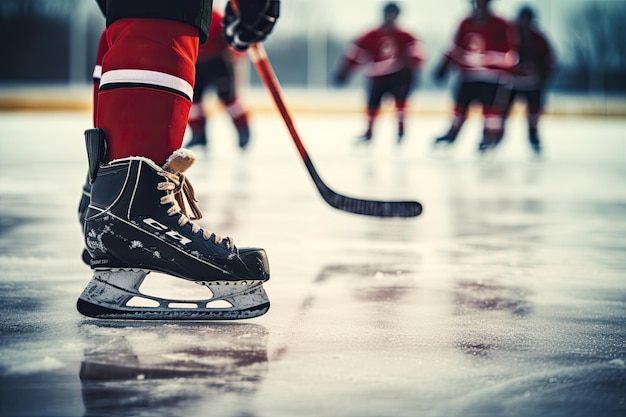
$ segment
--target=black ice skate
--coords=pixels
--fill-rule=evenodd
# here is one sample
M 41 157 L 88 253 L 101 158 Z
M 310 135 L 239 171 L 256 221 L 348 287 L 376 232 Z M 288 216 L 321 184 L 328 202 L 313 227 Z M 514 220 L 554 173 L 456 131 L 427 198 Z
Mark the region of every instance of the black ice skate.
M 372 129 L 368 129 L 364 134 L 358 137 L 357 138 L 355 142 L 356 145 L 367 144 L 371 143 L 373 135 Z
M 187 148 L 191 148 L 195 147 L 206 148 L 208 144 L 207 136 L 205 131 L 205 127 L 200 128 L 191 128 L 192 135 L 191 140 L 184 146 Z
M 190 150 L 180 149 L 171 156 L 162 168 L 147 158 L 134 157 L 117 160 L 100 166 L 92 186 L 91 201 L 85 217 L 85 243 L 91 257 L 93 277 L 76 304 L 82 314 L 92 317 L 118 319 L 215 320 L 250 318 L 265 314 L 269 308 L 269 301 L 262 284 L 269 279 L 269 266 L 265 251 L 257 248 L 236 248 L 230 238 L 223 239 L 202 229 L 187 217 L 187 205 L 193 214 L 192 219 L 200 219 L 200 213 L 195 201 L 192 188 L 182 173 L 193 163 L 195 157 Z M 139 291 L 139 287 L 151 271 L 163 273 L 194 282 L 209 289 L 213 297 L 199 300 L 168 299 L 145 294 Z
M 245 125 L 238 128 L 237 127 L 238 140 L 238 144 L 240 149 L 242 150 L 246 150 L 249 144 L 250 138 L 250 130 L 248 125 Z
M 399 146 L 402 142 L 404 138 L 405 133 L 404 124 L 403 122 L 399 122 L 398 125 L 398 130 L 397 143 Z
M 482 140 L 479 144 L 478 149 L 480 153 L 484 153 L 491 150 L 495 149 L 499 144 L 502 138 L 499 136 L 489 135 L 485 135 Z
M 456 137 L 446 134 L 446 135 L 436 138 L 434 142 L 433 143 L 434 146 L 443 145 L 452 145 L 455 141 Z
M 529 138 L 529 142 L 532 149 L 535 155 L 540 156 L 541 154 L 541 146 L 539 137 L 537 135 L 533 135 L 531 134 Z

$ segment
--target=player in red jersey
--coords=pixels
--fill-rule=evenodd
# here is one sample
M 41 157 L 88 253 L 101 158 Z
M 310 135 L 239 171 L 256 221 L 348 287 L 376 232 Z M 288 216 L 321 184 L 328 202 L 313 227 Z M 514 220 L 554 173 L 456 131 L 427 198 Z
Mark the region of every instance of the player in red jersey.
M 384 6 L 383 11 L 384 20 L 382 25 L 362 35 L 351 44 L 344 55 L 335 79 L 337 85 L 344 85 L 353 71 L 360 67 L 365 67 L 365 75 L 369 80 L 367 104 L 367 129 L 361 140 L 368 143 L 372 138 L 374 125 L 381 106 L 382 100 L 385 95 L 391 95 L 395 100 L 398 123 L 398 144 L 402 141 L 404 134 L 404 122 L 408 96 L 413 88 L 416 74 L 421 65 L 423 59 L 418 40 L 415 36 L 399 28 L 396 22 L 401 10 L 396 3 L 389 3 Z
M 534 10 L 526 6 L 519 9 L 516 24 L 519 54 L 519 62 L 515 68 L 511 84 L 511 92 L 503 113 L 503 121 L 505 122 L 516 99 L 521 96 L 525 101 L 527 109 L 528 137 L 531 147 L 536 154 L 541 154 L 541 145 L 538 130 L 539 120 L 544 107 L 544 98 L 548 82 L 554 73 L 556 64 L 553 50 L 547 38 L 534 23 L 535 17 Z
M 196 74 L 193 101 L 188 121 L 192 134 L 191 141 L 187 143 L 187 147 L 207 145 L 206 128 L 206 109 L 203 103 L 204 94 L 209 87 L 215 88 L 218 99 L 230 116 L 238 135 L 238 145 L 243 150 L 247 148 L 250 136 L 247 112 L 238 98 L 236 88 L 235 65 L 240 53 L 236 52 L 226 41 L 223 34 L 223 28 L 222 15 L 216 10 L 212 11 L 212 22 L 210 27 L 207 41 L 200 46 L 198 58 L 196 65 Z
M 454 116 L 451 126 L 445 135 L 436 139 L 434 144 L 453 144 L 466 119 L 470 105 L 476 101 L 482 103 L 484 122 L 483 136 L 479 146 L 479 151 L 484 151 L 497 145 L 502 136 L 502 114 L 504 106 L 503 100 L 508 99 L 507 78 L 518 59 L 513 26 L 505 20 L 493 14 L 489 7 L 489 0 L 475 0 L 472 14 L 461 22 L 454 37 L 453 44 L 445 54 L 436 72 L 436 78 L 442 81 L 451 65 L 457 66 L 460 74 L 460 82 L 455 97 Z
M 184 173 L 196 159 L 192 151 L 181 148 L 192 102 L 198 46 L 206 41 L 211 19 L 212 0 L 99 0 L 98 4 L 106 17 L 106 51 L 103 55 L 95 109 L 95 128 L 85 131 L 89 168 L 90 200 L 84 216 L 84 240 L 94 275 L 78 300 L 77 307 L 80 312 L 90 317 L 137 319 L 237 319 L 257 316 L 267 312 L 270 304 L 262 284 L 269 279 L 269 266 L 264 249 L 236 247 L 232 239 L 209 232 L 193 221 L 201 218 L 193 190 Z M 239 12 L 235 12 L 228 2 L 224 19 L 224 33 L 228 43 L 243 51 L 253 43 L 263 41 L 272 30 L 279 15 L 279 0 L 238 0 Z M 142 293 L 139 288 L 151 270 L 191 281 L 211 289 L 212 298 L 205 300 L 171 300 Z M 225 300 L 227 307 L 215 308 L 213 301 Z M 139 307 L 132 299 L 143 299 L 148 305 Z

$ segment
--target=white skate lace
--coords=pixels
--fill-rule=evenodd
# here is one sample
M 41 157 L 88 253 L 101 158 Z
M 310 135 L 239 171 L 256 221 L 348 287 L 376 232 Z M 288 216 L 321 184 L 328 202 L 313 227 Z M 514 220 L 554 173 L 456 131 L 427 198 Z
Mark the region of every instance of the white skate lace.
M 202 214 L 199 208 L 193 187 L 182 173 L 173 173 L 166 171 L 162 171 L 157 174 L 165 177 L 166 181 L 158 183 L 157 189 L 171 192 L 166 193 L 160 200 L 160 204 L 165 205 L 171 204 L 171 206 L 167 211 L 168 216 L 173 216 L 180 213 L 178 223 L 181 227 L 189 223 L 191 225 L 193 233 L 202 232 L 202 236 L 206 240 L 213 238 L 216 244 L 226 243 L 227 248 L 231 251 L 234 247 L 234 242 L 232 238 L 228 237 L 223 238 L 222 236 L 210 232 L 201 228 L 198 224 L 191 222 L 191 220 L 198 220 L 202 218 Z M 187 209 L 188 205 L 192 214 L 188 216 Z

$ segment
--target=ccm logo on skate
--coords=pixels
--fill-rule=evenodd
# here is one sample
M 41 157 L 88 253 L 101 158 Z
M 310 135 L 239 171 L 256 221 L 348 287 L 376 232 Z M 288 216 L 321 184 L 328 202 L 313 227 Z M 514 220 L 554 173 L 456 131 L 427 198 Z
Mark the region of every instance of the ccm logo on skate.
M 155 230 L 165 232 L 164 234 L 178 241 L 184 245 L 191 243 L 191 239 L 187 238 L 179 233 L 170 229 L 166 226 L 162 224 L 151 218 L 148 218 L 143 220 L 144 223 L 150 226 Z

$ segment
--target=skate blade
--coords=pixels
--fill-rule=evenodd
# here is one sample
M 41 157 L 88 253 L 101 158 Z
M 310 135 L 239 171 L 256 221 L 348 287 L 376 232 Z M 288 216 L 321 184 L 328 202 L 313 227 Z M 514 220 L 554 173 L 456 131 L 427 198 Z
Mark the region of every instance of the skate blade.
M 148 274 L 146 270 L 133 271 L 129 270 L 115 271 L 104 271 L 95 271 L 91 280 L 77 301 L 77 308 L 80 313 L 89 317 L 105 319 L 152 320 L 193 320 L 197 321 L 212 320 L 234 320 L 258 317 L 266 313 L 269 309 L 270 303 L 261 280 L 196 282 L 212 291 L 212 297 L 198 300 L 160 298 L 140 292 L 139 287 Z

